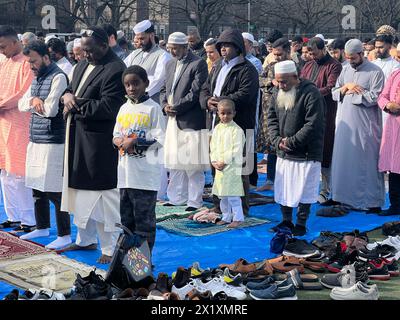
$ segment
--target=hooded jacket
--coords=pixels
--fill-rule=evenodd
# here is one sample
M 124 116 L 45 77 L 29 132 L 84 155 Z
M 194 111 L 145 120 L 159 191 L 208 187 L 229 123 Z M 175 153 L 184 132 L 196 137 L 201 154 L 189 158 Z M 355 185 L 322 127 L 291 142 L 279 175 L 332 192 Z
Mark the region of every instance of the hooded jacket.
M 256 111 L 259 88 L 259 83 L 258 72 L 251 62 L 250 62 L 241 55 L 239 63 L 234 66 L 227 75 L 222 88 L 220 98 L 228 98 L 234 101 L 236 110 L 236 115 L 233 120 L 244 130 L 255 128 Z M 200 97 L 200 102 L 203 109 L 207 110 L 207 102 L 213 95 L 216 85 L 217 79 L 222 67 L 223 58 L 217 63 L 213 72 L 209 75 L 207 80 L 202 89 Z M 243 55 L 245 52 L 245 48 L 243 38 L 239 30 L 225 30 L 220 36 L 216 45 L 217 50 L 221 53 L 221 43 L 231 43 L 235 45 Z M 208 120 L 212 115 L 209 111 L 207 115 Z
M 300 83 L 297 90 L 295 102 L 295 106 L 291 110 L 286 110 L 278 107 L 276 102 L 278 91 L 277 89 L 272 96 L 270 108 L 268 110 L 268 129 L 271 143 L 275 148 L 279 157 L 284 159 L 302 161 L 322 161 L 323 154 L 324 138 L 326 103 L 318 88 L 313 83 L 308 80 L 300 79 Z M 292 151 L 286 152 L 279 149 L 279 145 L 284 137 L 288 138 L 288 146 Z

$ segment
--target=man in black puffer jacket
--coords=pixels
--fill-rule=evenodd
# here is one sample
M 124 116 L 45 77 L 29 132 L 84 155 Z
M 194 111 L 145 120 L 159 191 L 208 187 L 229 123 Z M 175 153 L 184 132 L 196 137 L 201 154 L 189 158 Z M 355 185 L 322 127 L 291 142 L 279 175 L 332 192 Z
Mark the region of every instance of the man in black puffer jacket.
M 217 105 L 220 100 L 226 98 L 230 99 L 235 103 L 236 115 L 233 120 L 244 130 L 248 144 L 247 149 L 249 151 L 249 144 L 254 142 L 254 134 L 257 102 L 259 87 L 258 72 L 251 62 L 244 58 L 246 54 L 243 37 L 239 30 L 226 30 L 219 36 L 216 47 L 222 58 L 208 78 L 203 87 L 200 97 L 201 107 L 207 110 L 207 123 L 211 126 L 213 115 L 216 115 Z M 249 210 L 248 194 L 249 188 L 249 175 L 252 171 L 253 157 L 253 153 L 247 153 L 246 158 L 247 167 L 243 172 L 243 183 L 245 195 L 242 199 L 244 216 L 248 214 Z M 218 202 L 214 201 L 215 204 L 218 208 Z
M 280 89 L 275 91 L 271 99 L 271 105 L 268 111 L 268 129 L 271 143 L 277 151 L 278 158 L 276 167 L 275 190 L 275 201 L 280 204 L 283 217 L 283 222 L 271 229 L 276 233 L 277 227 L 286 226 L 291 228 L 295 236 L 303 236 L 306 232 L 306 224 L 310 211 L 311 204 L 317 202 L 319 191 L 319 185 L 321 169 L 323 154 L 326 104 L 317 87 L 311 82 L 298 77 L 296 66 L 292 60 L 280 62 L 275 65 L 275 77 Z M 292 225 L 292 209 L 298 206 L 296 226 Z

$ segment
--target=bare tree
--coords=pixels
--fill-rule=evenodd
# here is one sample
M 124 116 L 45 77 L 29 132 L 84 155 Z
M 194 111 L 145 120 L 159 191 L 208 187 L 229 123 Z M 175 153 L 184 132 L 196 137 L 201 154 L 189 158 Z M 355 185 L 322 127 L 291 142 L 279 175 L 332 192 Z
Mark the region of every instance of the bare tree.
M 362 21 L 365 26 L 371 31 L 375 32 L 380 26 L 385 25 L 390 25 L 397 29 L 400 22 L 400 0 L 387 0 L 383 1 L 369 0 L 363 0 L 359 1 L 357 6 L 363 17 Z
M 173 14 L 177 16 L 181 15 L 192 25 L 196 26 L 201 36 L 207 36 L 213 30 L 216 25 L 220 23 L 221 18 L 225 15 L 229 15 L 231 10 L 228 10 L 236 4 L 243 4 L 248 2 L 248 0 L 233 0 L 229 1 L 217 0 L 175 0 L 171 1 L 159 0 L 152 0 L 163 10 L 169 10 L 170 14 Z
M 341 9 L 338 5 L 338 0 L 288 0 L 284 1 L 278 0 L 260 0 L 260 16 L 268 17 L 271 20 L 276 20 L 289 26 L 295 30 L 300 27 L 301 33 L 310 34 L 320 31 L 321 27 L 325 26 L 330 22 L 335 20 L 337 16 L 337 12 Z
M 78 22 L 86 26 L 99 24 L 105 22 L 112 24 L 115 28 L 119 28 L 121 24 L 129 21 L 136 10 L 136 0 L 83 0 L 67 1 L 51 0 L 53 5 L 64 15 L 70 16 L 74 24 Z

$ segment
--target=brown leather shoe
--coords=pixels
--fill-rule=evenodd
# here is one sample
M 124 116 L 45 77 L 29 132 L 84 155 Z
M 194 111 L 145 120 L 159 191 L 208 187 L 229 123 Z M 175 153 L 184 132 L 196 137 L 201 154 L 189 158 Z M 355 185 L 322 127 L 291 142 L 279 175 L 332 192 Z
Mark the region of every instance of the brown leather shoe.
M 246 273 L 253 272 L 259 269 L 263 266 L 264 266 L 264 262 L 254 263 L 250 263 L 245 260 L 246 259 L 240 258 L 233 264 L 222 264 L 218 266 L 222 269 L 227 268 L 231 271 L 239 273 Z
M 297 269 L 300 273 L 304 273 L 304 266 L 300 263 L 298 258 L 292 257 L 286 257 L 285 255 L 285 257 L 282 261 L 273 263 L 271 264 L 274 270 L 283 273 L 288 272 L 292 270 Z
M 325 272 L 329 269 L 327 269 L 327 264 L 322 262 L 317 262 L 309 261 L 305 259 L 300 259 L 299 262 L 301 264 L 306 268 L 314 272 Z

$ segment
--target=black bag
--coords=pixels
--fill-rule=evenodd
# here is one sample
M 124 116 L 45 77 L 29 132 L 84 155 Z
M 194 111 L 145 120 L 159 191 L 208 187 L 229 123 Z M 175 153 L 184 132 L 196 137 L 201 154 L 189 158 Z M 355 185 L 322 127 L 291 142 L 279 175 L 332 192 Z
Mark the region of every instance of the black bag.
M 125 231 L 121 234 L 118 240 L 111 264 L 108 270 L 105 281 L 114 286 L 122 290 L 128 288 L 148 288 L 150 284 L 155 282 L 152 272 L 151 253 L 146 239 L 138 235 L 132 233 L 129 229 L 124 226 L 118 224 L 116 225 Z
M 270 252 L 273 253 L 278 254 L 282 254 L 283 251 L 289 240 L 293 238 L 293 235 L 291 230 L 287 227 L 278 227 L 278 229 L 276 233 L 270 242 Z

